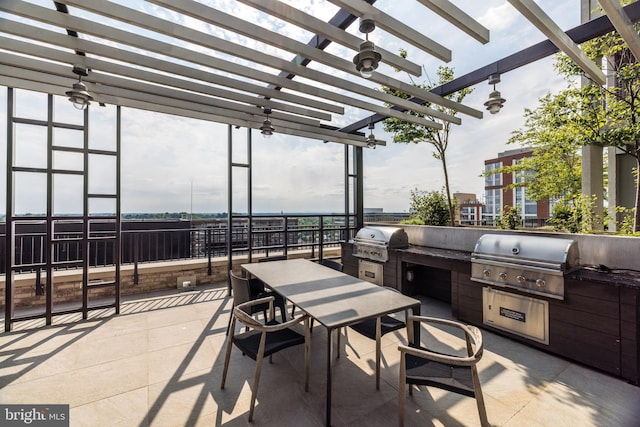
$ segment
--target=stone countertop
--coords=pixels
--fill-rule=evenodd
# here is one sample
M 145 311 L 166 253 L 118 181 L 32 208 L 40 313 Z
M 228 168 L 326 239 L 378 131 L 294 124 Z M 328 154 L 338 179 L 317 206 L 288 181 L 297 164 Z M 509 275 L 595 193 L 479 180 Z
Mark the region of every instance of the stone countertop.
M 589 281 L 609 285 L 624 286 L 636 289 L 640 288 L 640 270 L 636 270 L 608 268 L 603 266 L 584 266 L 576 270 L 566 274 L 565 278 L 581 281 Z M 454 261 L 471 262 L 471 253 L 466 251 L 437 248 L 421 246 L 410 246 L 409 248 L 397 250 L 402 252 Z
M 462 261 L 471 262 L 471 253 L 466 251 L 446 249 L 429 247 L 419 246 L 410 246 L 409 248 L 403 249 L 398 249 L 398 251 L 420 255 L 430 256 L 431 257 L 457 261 Z
M 584 266 L 577 270 L 567 274 L 566 278 L 582 281 L 587 281 L 605 284 L 628 287 L 636 289 L 640 288 L 640 271 L 636 270 L 620 269 L 610 269 L 600 266 Z

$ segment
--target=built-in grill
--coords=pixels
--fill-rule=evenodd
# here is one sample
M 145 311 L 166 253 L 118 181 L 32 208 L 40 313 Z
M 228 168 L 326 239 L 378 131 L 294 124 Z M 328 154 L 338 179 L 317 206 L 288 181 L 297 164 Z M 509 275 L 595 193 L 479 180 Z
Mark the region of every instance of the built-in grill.
M 358 263 L 359 278 L 379 285 L 383 285 L 383 266 L 389 259 L 389 249 L 403 249 L 408 247 L 408 237 L 404 229 L 396 227 L 366 226 L 359 230 L 353 240 L 353 244 L 352 255 L 359 258 Z
M 578 247 L 575 241 L 561 238 L 515 235 L 485 234 L 479 238 L 471 257 L 472 269 L 472 280 L 496 286 L 516 289 L 525 292 L 558 299 L 564 299 L 564 275 L 568 272 L 574 270 L 579 267 L 579 260 Z
M 525 296 L 501 288 L 515 289 L 522 292 L 561 300 L 565 299 L 564 278 L 565 274 L 579 267 L 579 257 L 577 244 L 572 240 L 548 237 L 513 235 L 486 234 L 478 239 L 471 260 L 472 273 L 471 280 L 491 285 L 483 288 L 483 322 L 487 325 L 549 345 L 549 301 L 540 298 Z

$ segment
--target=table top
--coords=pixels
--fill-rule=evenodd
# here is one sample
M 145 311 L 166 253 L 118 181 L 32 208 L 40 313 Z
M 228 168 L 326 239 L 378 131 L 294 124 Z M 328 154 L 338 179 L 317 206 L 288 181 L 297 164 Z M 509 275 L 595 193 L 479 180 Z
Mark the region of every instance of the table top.
M 283 296 L 324 326 L 331 329 L 348 325 L 369 318 L 400 311 L 420 305 L 420 301 L 389 289 L 373 284 L 305 259 L 293 259 L 282 261 L 275 261 L 260 263 L 243 264 L 242 268 L 265 283 L 269 287 Z

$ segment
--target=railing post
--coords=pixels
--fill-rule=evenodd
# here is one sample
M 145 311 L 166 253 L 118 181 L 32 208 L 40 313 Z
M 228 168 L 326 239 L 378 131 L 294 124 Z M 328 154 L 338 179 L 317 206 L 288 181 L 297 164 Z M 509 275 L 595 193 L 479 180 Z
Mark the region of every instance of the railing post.
M 319 234 L 320 232 L 319 239 L 319 259 L 322 260 L 323 258 L 324 236 L 324 225 L 323 216 L 319 216 Z
M 213 245 L 211 236 L 212 230 L 209 226 L 205 230 L 205 244 L 207 255 L 208 261 L 207 268 L 208 276 L 212 276 L 212 257 Z
M 284 247 L 283 249 L 285 257 L 288 253 L 288 244 L 289 228 L 288 217 L 284 215 L 283 219 L 284 223 Z
M 134 263 L 133 284 L 135 285 L 139 284 L 138 266 L 139 256 L 139 232 L 135 232 L 133 235 L 133 253 Z

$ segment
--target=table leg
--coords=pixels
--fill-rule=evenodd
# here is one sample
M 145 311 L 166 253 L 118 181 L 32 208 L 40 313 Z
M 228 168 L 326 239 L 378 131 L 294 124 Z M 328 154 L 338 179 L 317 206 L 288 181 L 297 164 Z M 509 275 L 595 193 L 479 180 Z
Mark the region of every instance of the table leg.
M 327 342 L 327 356 L 326 391 L 326 426 L 331 426 L 331 405 L 332 397 L 331 393 L 332 385 L 332 358 L 333 350 L 332 352 L 333 342 L 333 329 L 327 328 L 327 335 L 328 337 Z
M 414 322 L 413 329 L 413 341 L 416 345 L 420 346 L 420 323 L 418 322 Z M 412 306 L 412 311 L 413 315 L 418 316 L 420 316 L 421 312 L 421 305 L 419 304 L 413 307 Z

